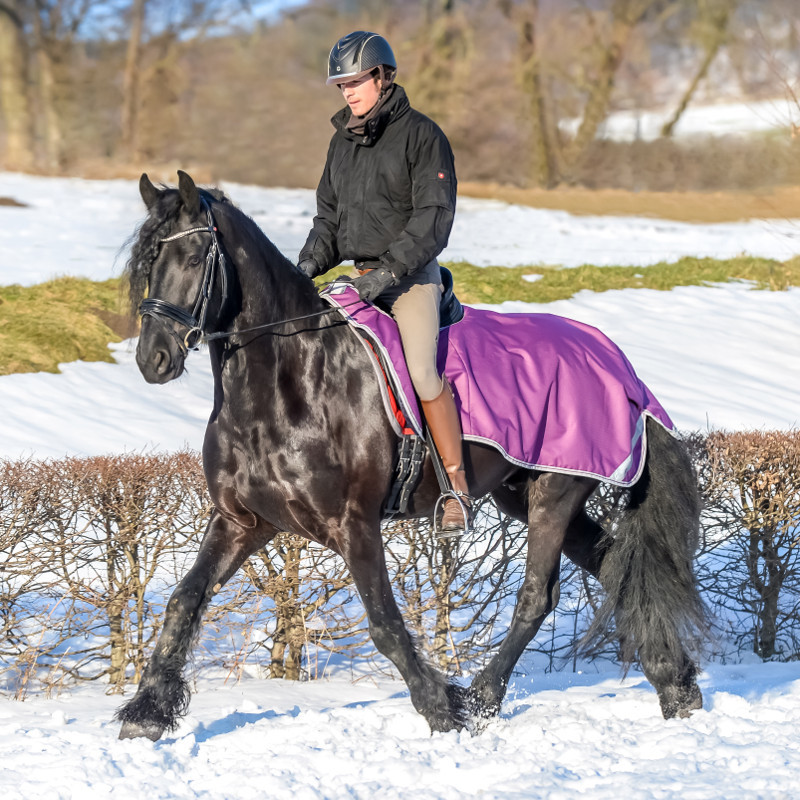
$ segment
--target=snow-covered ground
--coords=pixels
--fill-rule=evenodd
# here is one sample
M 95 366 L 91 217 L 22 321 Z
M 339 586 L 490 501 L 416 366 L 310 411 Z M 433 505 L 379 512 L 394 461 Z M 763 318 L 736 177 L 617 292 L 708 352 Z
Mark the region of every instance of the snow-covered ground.
M 6 798 L 277 798 L 567 798 L 775 798 L 795 795 L 800 753 L 800 664 L 709 664 L 702 678 L 706 707 L 688 720 L 663 722 L 652 687 L 633 671 L 626 680 L 598 665 L 548 675 L 527 655 L 521 662 L 500 717 L 481 736 L 431 734 L 413 710 L 402 683 L 371 675 L 354 683 L 346 672 L 322 681 L 298 684 L 250 679 L 228 686 L 221 677 L 200 675 L 190 714 L 177 732 L 158 743 L 116 740 L 117 726 L 109 720 L 120 699 L 105 696 L 101 685 L 83 686 L 56 699 L 0 700 L 0 790 Z M 800 290 L 769 294 L 743 285 L 679 288 L 670 292 L 628 290 L 578 296 L 541 307 L 505 302 L 500 310 L 545 310 L 596 324 L 620 345 L 681 428 L 793 428 L 800 417 Z M 198 446 L 210 404 L 210 374 L 204 354 L 192 355 L 187 377 L 163 387 L 147 386 L 136 371 L 130 342 L 113 347 L 118 364 L 68 364 L 61 373 L 0 377 L 0 457 L 42 457 Z M 720 226 L 696 226 L 642 219 L 579 217 L 482 201 L 463 200 L 446 258 L 465 258 L 481 264 L 650 264 L 685 254 L 726 256 L 745 252 L 783 258 L 800 252 L 800 222 L 751 222 Z M 143 214 L 135 182 L 60 180 L 0 173 L 0 194 L 29 204 L 27 208 L 0 207 L 0 283 L 34 283 L 62 273 L 107 278 L 122 268 L 116 254 Z M 310 225 L 314 197 L 308 192 L 229 185 L 227 190 L 289 256 L 295 256 Z
M 568 213 L 506 204 L 493 200 L 460 198 L 450 242 L 440 258 L 451 261 L 468 260 L 480 266 L 555 265 L 573 267 L 585 264 L 646 266 L 687 256 L 733 257 L 747 253 L 782 260 L 800 253 L 800 221 L 772 219 L 702 226 L 653 218 L 574 216 Z M 64 274 L 102 279 L 118 274 L 124 264 L 123 246 L 145 214 L 135 182 L 44 178 L 0 172 L 0 197 L 12 197 L 28 207 L 0 206 L 0 285 L 15 283 L 29 286 Z M 256 221 L 283 253 L 295 260 L 310 229 L 315 209 L 314 193 L 309 190 L 270 189 L 234 184 L 221 184 L 232 199 Z
M 55 700 L 0 701 L 0 787 L 6 800 L 109 798 L 116 800 L 275 798 L 279 800 L 466 799 L 497 800 L 573 798 L 644 800 L 667 798 L 764 800 L 796 797 L 800 703 L 800 669 L 795 665 L 711 666 L 701 679 L 707 706 L 687 720 L 665 722 L 659 715 L 655 695 L 639 674 L 621 682 L 614 674 L 542 674 L 514 679 L 500 718 L 479 736 L 453 733 L 431 735 L 424 720 L 413 711 L 401 684 L 384 681 L 353 683 L 343 679 L 299 684 L 281 681 L 246 681 L 235 686 L 204 680 L 179 731 L 154 745 L 146 740 L 116 741 L 117 726 L 109 721 L 120 699 L 103 695 L 96 687 L 85 687 Z

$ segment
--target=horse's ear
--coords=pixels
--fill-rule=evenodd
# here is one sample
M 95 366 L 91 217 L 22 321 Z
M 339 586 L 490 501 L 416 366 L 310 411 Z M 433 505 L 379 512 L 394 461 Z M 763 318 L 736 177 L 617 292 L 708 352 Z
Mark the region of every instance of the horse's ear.
M 159 198 L 161 193 L 150 180 L 147 174 L 143 173 L 140 178 L 139 185 L 140 194 L 147 208 L 150 209 L 155 205 Z
M 186 208 L 190 215 L 195 215 L 199 213 L 200 209 L 200 194 L 192 178 L 185 172 L 178 170 L 179 186 L 179 190 L 180 196 Z

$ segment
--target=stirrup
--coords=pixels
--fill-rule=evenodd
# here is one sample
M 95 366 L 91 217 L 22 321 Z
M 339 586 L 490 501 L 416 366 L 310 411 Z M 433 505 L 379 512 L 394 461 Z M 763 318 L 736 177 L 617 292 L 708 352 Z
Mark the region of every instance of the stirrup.
M 452 489 L 441 494 L 435 505 L 433 517 L 435 535 L 437 539 L 445 539 L 470 534 L 472 529 L 471 525 L 473 514 L 473 499 L 466 493 Z M 447 528 L 440 527 L 438 521 L 439 506 L 451 499 L 459 504 L 462 516 L 463 525 L 450 524 Z M 443 510 L 443 517 L 446 512 Z

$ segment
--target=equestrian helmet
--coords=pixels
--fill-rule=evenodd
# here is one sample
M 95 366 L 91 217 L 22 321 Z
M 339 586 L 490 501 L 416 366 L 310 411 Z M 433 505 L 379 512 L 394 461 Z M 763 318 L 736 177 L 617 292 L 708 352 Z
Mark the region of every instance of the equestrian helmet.
M 329 58 L 327 85 L 340 83 L 358 78 L 381 66 L 389 67 L 393 72 L 397 66 L 394 54 L 387 40 L 375 33 L 364 31 L 355 31 L 340 39 L 331 50 Z

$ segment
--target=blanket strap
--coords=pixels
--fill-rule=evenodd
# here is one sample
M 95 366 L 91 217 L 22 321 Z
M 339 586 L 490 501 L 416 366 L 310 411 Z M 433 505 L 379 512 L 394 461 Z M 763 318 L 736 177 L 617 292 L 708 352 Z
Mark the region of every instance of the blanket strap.
M 416 487 L 420 477 L 424 460 L 426 448 L 425 441 L 414 433 L 403 435 L 400 441 L 398 462 L 392 487 L 384 510 L 387 515 L 402 514 L 406 513 L 411 495 Z

